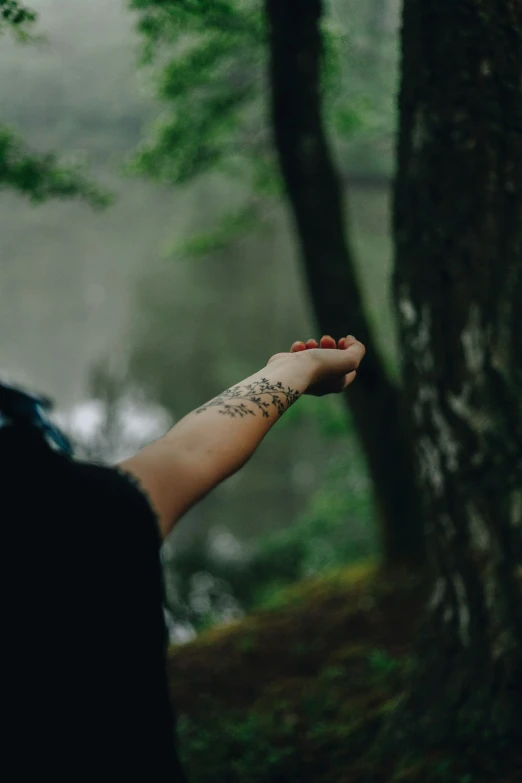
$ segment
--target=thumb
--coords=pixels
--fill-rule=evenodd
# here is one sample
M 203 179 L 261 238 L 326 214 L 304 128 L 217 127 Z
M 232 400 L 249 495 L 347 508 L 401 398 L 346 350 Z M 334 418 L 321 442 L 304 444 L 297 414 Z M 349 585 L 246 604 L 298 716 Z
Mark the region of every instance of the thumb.
M 365 354 L 366 350 L 365 346 L 350 334 L 345 340 L 345 347 L 339 350 L 331 352 L 331 357 L 336 363 L 336 368 L 348 374 L 357 369 Z

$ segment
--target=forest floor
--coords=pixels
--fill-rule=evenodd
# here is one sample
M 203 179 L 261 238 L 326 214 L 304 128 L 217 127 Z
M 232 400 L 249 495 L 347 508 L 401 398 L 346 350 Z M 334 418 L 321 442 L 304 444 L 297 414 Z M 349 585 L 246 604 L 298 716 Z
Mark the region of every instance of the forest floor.
M 416 629 L 424 599 L 422 585 L 410 579 L 396 579 L 392 587 L 371 565 L 361 565 L 301 583 L 281 593 L 270 607 L 251 614 L 239 622 L 207 631 L 191 643 L 174 648 L 168 658 L 172 697 L 178 712 L 179 747 L 191 783 L 285 783 L 292 780 L 301 783 L 515 783 L 522 781 L 522 768 L 517 761 L 475 749 L 461 749 L 457 757 L 440 752 L 422 756 L 414 750 L 396 757 L 384 757 L 379 748 L 378 730 L 390 719 L 408 674 Z

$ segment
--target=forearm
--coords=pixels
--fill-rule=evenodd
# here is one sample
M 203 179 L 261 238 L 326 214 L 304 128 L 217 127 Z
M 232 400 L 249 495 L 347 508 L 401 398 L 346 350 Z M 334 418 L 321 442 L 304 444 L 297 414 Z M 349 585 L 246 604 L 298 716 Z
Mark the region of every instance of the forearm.
M 310 385 L 311 366 L 305 354 L 292 354 L 272 362 L 261 370 L 184 417 L 164 437 L 142 450 L 139 454 L 123 463 L 122 467 L 136 476 L 147 491 L 159 515 L 163 537 L 167 536 L 178 519 L 196 502 L 227 477 L 234 473 L 248 460 L 271 427 Z
M 209 482 L 213 485 L 235 472 L 248 460 L 271 427 L 290 406 L 306 390 L 308 383 L 308 366 L 303 357 L 295 356 L 271 363 L 258 372 L 222 393 L 186 416 L 164 437 L 165 445 L 170 448 L 182 451 L 184 455 L 200 464 L 202 472 L 209 475 Z

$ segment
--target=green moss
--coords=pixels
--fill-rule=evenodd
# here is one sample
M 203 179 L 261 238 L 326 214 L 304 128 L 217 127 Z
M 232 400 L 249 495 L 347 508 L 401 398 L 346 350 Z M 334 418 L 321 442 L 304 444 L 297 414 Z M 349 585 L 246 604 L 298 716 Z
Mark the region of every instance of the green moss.
M 225 628 L 213 629 L 191 643 L 173 650 L 170 659 L 171 689 L 180 717 L 180 748 L 191 783 L 285 783 L 296 780 L 300 783 L 521 783 L 513 774 L 502 775 L 480 748 L 474 755 L 465 748 L 456 759 L 446 752 L 423 757 L 414 747 L 396 757 L 385 756 L 378 732 L 392 717 L 401 698 L 404 676 L 410 666 L 416 618 L 423 604 L 419 585 L 407 580 L 391 585 L 374 567 L 367 564 L 299 584 L 285 593 L 288 601 L 269 611 L 258 612 Z
M 240 636 L 237 640 L 237 649 L 244 653 L 248 653 L 253 651 L 256 647 L 256 639 L 254 633 L 250 633 L 245 635 Z

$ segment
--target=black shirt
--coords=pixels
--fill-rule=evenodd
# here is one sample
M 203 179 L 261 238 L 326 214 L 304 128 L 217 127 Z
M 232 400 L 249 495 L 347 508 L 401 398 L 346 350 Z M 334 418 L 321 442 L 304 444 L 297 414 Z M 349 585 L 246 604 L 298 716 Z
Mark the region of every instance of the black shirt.
M 165 667 L 166 636 L 163 612 L 163 588 L 157 520 L 144 494 L 127 476 L 111 468 L 77 462 L 50 448 L 39 431 L 30 427 L 10 426 L 0 429 L 0 516 L 2 592 L 2 636 L 1 701 L 4 764 L 14 771 L 9 780 L 144 780 L 183 781 L 174 746 L 174 722 L 168 695 Z

